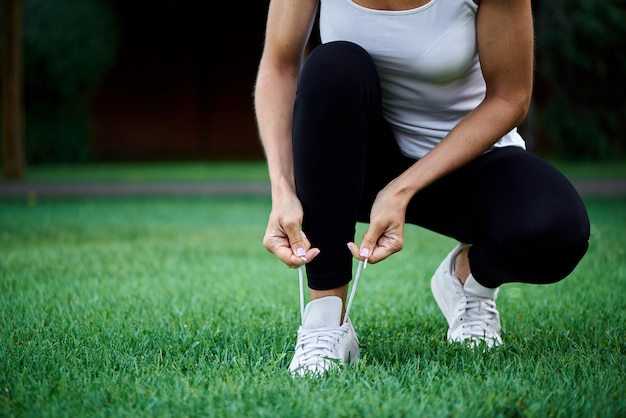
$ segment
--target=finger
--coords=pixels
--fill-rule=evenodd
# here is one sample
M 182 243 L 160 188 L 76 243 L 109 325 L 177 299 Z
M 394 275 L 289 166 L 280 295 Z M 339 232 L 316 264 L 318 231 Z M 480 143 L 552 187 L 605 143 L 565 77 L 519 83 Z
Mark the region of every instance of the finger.
M 307 251 L 306 256 L 307 262 L 309 262 L 319 255 L 320 251 L 318 248 L 311 248 Z
M 263 244 L 267 251 L 272 253 L 276 256 L 289 267 L 297 267 L 301 264 L 302 260 L 294 255 L 293 251 L 290 246 L 287 238 L 281 229 L 278 232 L 269 227 L 263 240 Z M 294 263 L 294 259 L 301 261 Z
M 377 260 L 377 255 L 373 253 L 377 250 L 377 243 L 380 237 L 384 232 L 385 228 L 380 227 L 375 224 L 370 224 L 369 229 L 365 233 L 362 240 L 361 244 L 359 248 L 359 259 L 363 259 L 368 258 L 368 262 L 373 263 Z
M 360 260 L 361 258 L 359 251 L 360 251 L 358 246 L 353 242 L 349 242 L 347 245 L 347 246 L 353 257 Z
M 371 264 L 375 264 L 387 258 L 391 255 L 397 251 L 391 251 L 387 248 L 378 246 L 380 247 L 375 247 L 375 252 L 372 256 L 368 258 L 368 263 Z
M 402 250 L 404 244 L 403 235 L 399 233 L 391 231 L 386 231 L 378 240 L 374 253 L 369 260 L 372 264 L 374 264 L 383 260 L 395 253 Z
M 305 234 L 304 235 L 300 229 L 300 225 L 296 225 L 295 223 L 284 227 L 284 228 L 289 244 L 294 255 L 301 258 L 306 259 L 307 252 L 310 247 L 310 243 L 308 241 Z
M 297 268 L 310 262 L 320 253 L 320 250 L 316 248 L 312 248 L 306 253 L 304 257 L 297 256 L 288 248 L 283 248 L 279 251 L 275 252 L 275 255 L 285 263 L 288 267 L 293 268 Z
M 312 247 L 304 231 L 300 230 L 299 232 L 302 239 L 301 242 L 302 245 L 295 245 L 291 244 L 293 249 L 295 246 L 296 255 L 301 258 L 302 258 L 305 263 L 315 257 L 320 250 L 310 248 Z M 302 251 L 303 247 L 306 251 Z
M 292 268 L 296 268 L 314 259 L 319 254 L 320 250 L 316 248 L 310 248 L 300 256 L 293 250 L 283 228 L 278 228 L 268 227 L 262 243 L 267 250 L 277 256 L 283 263 Z M 310 247 L 310 244 L 302 232 L 301 237 L 302 241 L 306 247 Z
M 347 245 L 353 257 L 360 260 L 364 260 L 370 256 L 370 251 L 367 249 L 361 249 L 353 242 L 349 242 Z

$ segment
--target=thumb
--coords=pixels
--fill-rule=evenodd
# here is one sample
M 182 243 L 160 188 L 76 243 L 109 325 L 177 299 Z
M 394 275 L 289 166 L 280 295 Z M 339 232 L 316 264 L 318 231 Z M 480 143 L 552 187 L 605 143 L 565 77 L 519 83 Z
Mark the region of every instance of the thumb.
M 297 227 L 293 227 L 285 231 L 287 235 L 288 240 L 294 254 L 299 257 L 306 257 L 307 249 L 310 245 L 304 233 Z
M 369 228 L 365 233 L 363 237 L 359 251 L 359 256 L 363 258 L 368 258 L 372 256 L 376 247 L 378 240 L 384 231 L 384 229 L 379 228 L 378 225 L 371 224 Z

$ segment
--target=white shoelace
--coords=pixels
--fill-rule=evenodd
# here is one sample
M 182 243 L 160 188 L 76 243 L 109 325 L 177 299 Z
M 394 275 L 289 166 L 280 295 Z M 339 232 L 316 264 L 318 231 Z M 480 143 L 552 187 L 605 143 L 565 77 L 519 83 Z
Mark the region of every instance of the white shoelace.
M 328 327 L 313 329 L 305 329 L 301 327 L 298 331 L 298 336 L 296 348 L 296 355 L 298 359 L 298 369 L 306 370 L 319 368 L 319 371 L 327 367 L 327 363 L 332 363 L 335 348 L 340 341 L 350 330 L 349 319 L 348 315 L 352 305 L 362 270 L 366 265 L 363 261 L 359 261 L 343 320 L 342 325 L 338 327 Z M 302 322 L 304 320 L 304 311 L 305 307 L 304 300 L 304 266 L 298 267 L 299 275 L 300 302 Z
M 301 328 L 298 333 L 298 340 L 296 349 L 299 360 L 299 368 L 309 369 L 313 366 L 320 366 L 326 361 L 332 361 L 333 350 L 339 342 L 342 337 L 349 331 L 346 325 L 336 328 L 323 328 L 311 330 Z
M 345 315 L 342 322 L 342 326 L 348 322 L 349 314 L 354 298 L 360 277 L 362 271 L 367 265 L 367 257 L 364 261 L 359 261 L 356 272 L 353 282 L 350 295 L 347 303 Z M 305 300 L 304 291 L 304 266 L 300 266 L 298 269 L 300 297 L 301 319 L 304 319 Z
M 483 338 L 493 336 L 494 332 L 497 332 L 498 318 L 498 313 L 495 301 L 492 299 L 466 294 L 459 310 L 463 323 L 464 335 L 471 337 Z

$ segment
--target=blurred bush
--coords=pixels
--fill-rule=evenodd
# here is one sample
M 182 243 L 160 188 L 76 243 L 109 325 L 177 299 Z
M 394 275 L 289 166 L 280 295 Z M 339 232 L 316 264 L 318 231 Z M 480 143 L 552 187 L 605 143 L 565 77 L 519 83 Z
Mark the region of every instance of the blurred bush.
M 31 164 L 54 162 L 76 162 L 89 160 L 90 156 L 88 101 L 106 71 L 113 64 L 117 43 L 117 30 L 114 12 L 107 0 L 22 0 L 22 13 L 24 76 L 25 135 L 27 162 Z
M 626 9 L 626 0 L 534 0 L 537 59 L 534 120 L 538 148 L 552 148 L 559 158 L 606 160 L 626 152 Z M 24 73 L 26 118 L 26 150 L 28 164 L 51 162 L 78 162 L 90 159 L 90 124 L 87 104 L 91 95 L 114 60 L 117 48 L 118 30 L 114 7 L 117 2 L 110 0 L 22 0 L 23 10 Z M 546 141 L 550 146 L 541 146 Z M 139 21 L 130 24 L 143 24 Z
M 542 0 L 534 3 L 536 23 L 536 46 L 538 58 L 537 75 L 539 82 L 535 88 L 537 121 L 556 145 L 556 151 L 559 157 L 573 159 L 606 160 L 614 158 L 626 150 L 626 0 Z

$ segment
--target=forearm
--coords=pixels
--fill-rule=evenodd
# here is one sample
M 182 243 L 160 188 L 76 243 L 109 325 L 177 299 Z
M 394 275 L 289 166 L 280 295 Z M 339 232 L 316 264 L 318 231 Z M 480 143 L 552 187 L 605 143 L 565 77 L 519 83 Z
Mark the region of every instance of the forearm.
M 422 189 L 438 179 L 472 161 L 490 148 L 504 135 L 519 123 L 525 116 L 528 104 L 524 101 L 505 100 L 498 97 L 492 97 L 487 99 L 473 111 L 469 114 L 436 146 L 432 150 L 386 187 L 386 191 L 392 194 L 397 201 L 406 206 L 412 197 Z
M 258 76 L 255 91 L 255 109 L 260 138 L 266 155 L 272 190 L 272 196 L 277 197 L 295 192 L 291 138 L 292 114 L 295 95 L 297 74 L 295 69 L 288 69 L 278 70 L 264 67 L 262 63 Z
M 295 194 L 295 186 L 291 139 L 292 115 L 298 77 L 303 59 L 304 49 L 311 32 L 319 0 L 271 0 L 268 12 L 265 43 L 255 86 L 255 109 L 260 138 L 266 155 L 272 188 L 272 198 L 292 198 Z
M 393 196 L 406 205 L 414 194 L 434 181 L 466 164 L 487 150 L 509 131 L 523 121 L 531 99 L 533 71 L 533 43 L 532 14 L 529 0 L 481 0 L 477 17 L 477 39 L 481 68 L 486 84 L 486 96 L 482 103 L 465 117 L 433 150 L 388 186 Z

